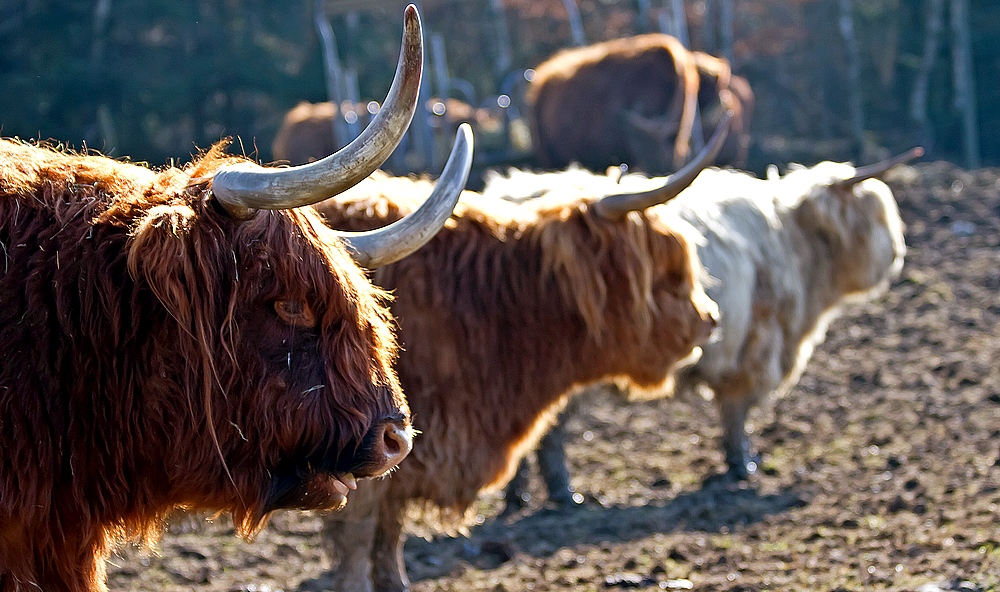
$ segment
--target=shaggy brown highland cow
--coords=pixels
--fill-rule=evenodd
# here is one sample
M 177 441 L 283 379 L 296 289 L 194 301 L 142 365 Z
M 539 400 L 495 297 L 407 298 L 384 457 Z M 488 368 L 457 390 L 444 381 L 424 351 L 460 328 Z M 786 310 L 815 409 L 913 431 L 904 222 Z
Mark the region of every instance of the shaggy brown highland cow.
M 749 144 L 748 126 L 753 106 L 753 94 L 745 79 L 731 75 L 728 61 L 699 52 L 690 52 L 674 37 L 658 33 L 613 40 L 561 51 L 538 66 L 527 93 L 536 155 L 539 166 L 560 170 L 575 162 L 593 171 L 603 172 L 607 167 L 625 164 L 648 173 L 663 174 L 677 169 L 687 159 L 696 121 L 696 109 L 701 111 L 701 133 L 710 134 L 728 110 L 734 112 L 728 139 L 715 163 L 743 166 Z
M 707 339 L 714 324 L 714 305 L 702 292 L 692 246 L 649 206 L 675 197 L 714 156 L 725 135 L 723 127 L 704 152 L 675 176 L 631 194 L 618 194 L 613 179 L 605 184 L 606 194 L 573 190 L 520 205 L 466 191 L 447 226 L 416 255 L 375 272 L 376 283 L 395 294 L 392 310 L 399 323 L 403 349 L 397 368 L 421 431 L 413 452 L 393 480 L 361 484 L 346 512 L 327 517 L 325 534 L 338 560 L 333 589 L 395 591 L 408 587 L 401 552 L 404 512 L 409 502 L 424 502 L 441 510 L 441 517 L 454 525 L 481 492 L 504 485 L 524 453 L 532 448 L 576 386 L 616 376 L 638 387 L 657 388 L 669 381 L 676 367 Z M 378 175 L 334 199 L 316 205 L 332 227 L 359 230 L 391 222 L 413 209 L 414 187 L 427 187 L 427 182 Z
M 364 235 L 332 232 L 311 209 L 290 209 L 336 194 L 369 175 L 388 155 L 405 130 L 415 106 L 422 61 L 419 20 L 413 7 L 406 10 L 403 55 L 383 114 L 363 134 L 362 141 L 306 169 L 268 169 L 223 154 L 219 145 L 186 168 L 158 171 L 97 156 L 75 155 L 0 139 L 0 339 L 5 351 L 0 377 L 0 592 L 93 592 L 105 589 L 104 561 L 116 540 L 154 540 L 166 515 L 176 507 L 229 511 L 240 534 L 251 536 L 276 508 L 340 508 L 357 479 L 384 475 L 411 449 L 410 413 L 392 366 L 397 351 L 384 292 L 371 284 L 352 256 L 370 266 L 389 263 L 420 247 L 447 218 L 462 188 L 452 179 L 410 218 Z M 463 135 L 456 160 L 468 170 L 472 148 Z

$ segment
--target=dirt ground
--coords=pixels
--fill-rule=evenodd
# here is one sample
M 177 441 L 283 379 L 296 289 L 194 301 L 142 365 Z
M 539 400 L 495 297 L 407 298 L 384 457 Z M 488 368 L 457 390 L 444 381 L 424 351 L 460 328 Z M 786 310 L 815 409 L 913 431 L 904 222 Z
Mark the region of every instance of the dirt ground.
M 871 304 L 850 308 L 831 328 L 796 390 L 753 415 L 756 442 L 763 452 L 763 473 L 740 487 L 712 477 L 723 467 L 713 406 L 700 398 L 633 403 L 598 394 L 588 395 L 569 425 L 568 453 L 575 487 L 586 499 L 578 508 L 563 513 L 535 504 L 504 522 L 495 519 L 499 504 L 495 496 L 482 500 L 480 525 L 471 528 L 469 537 L 410 538 L 405 549 L 414 592 L 446 591 L 595 590 L 639 589 L 757 591 L 951 590 L 969 592 L 1000 591 L 1000 369 L 1000 169 L 966 172 L 940 162 L 904 170 L 892 181 L 907 227 L 908 256 L 903 274 L 886 295 Z M 263 591 L 321 590 L 330 563 L 319 546 L 319 520 L 316 514 L 281 512 L 252 544 L 236 538 L 226 518 L 177 516 L 154 552 L 124 548 L 108 568 L 111 591 Z

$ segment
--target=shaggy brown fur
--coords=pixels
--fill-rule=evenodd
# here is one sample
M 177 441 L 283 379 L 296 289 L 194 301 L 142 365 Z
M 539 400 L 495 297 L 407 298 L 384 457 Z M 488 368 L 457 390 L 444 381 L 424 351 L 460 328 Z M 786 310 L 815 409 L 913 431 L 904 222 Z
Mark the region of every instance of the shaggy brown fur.
M 0 341 L 5 351 L 0 375 L 0 591 L 38 590 L 76 592 L 104 590 L 104 560 L 113 542 L 125 538 L 151 540 L 162 527 L 162 518 L 175 506 L 230 511 L 241 534 L 250 536 L 277 507 L 328 507 L 344 503 L 329 482 L 329 475 L 354 470 L 359 477 L 371 471 L 370 434 L 377 423 L 408 420 L 408 409 L 391 366 L 396 347 L 383 292 L 370 284 L 328 228 L 310 211 L 261 212 L 242 224 L 227 217 L 210 198 L 210 177 L 227 159 L 218 147 L 185 169 L 169 168 L 159 172 L 97 156 L 74 155 L 0 139 Z
M 566 50 L 539 65 L 528 92 L 537 155 L 542 167 L 563 168 L 574 162 L 601 173 L 609 166 L 625 163 L 650 173 L 665 173 L 675 169 L 686 160 L 694 122 L 695 104 L 700 110 L 702 135 L 706 140 L 716 129 L 723 114 L 729 109 L 734 113 L 726 142 L 715 162 L 721 165 L 745 166 L 750 142 L 749 127 L 754 105 L 754 95 L 746 79 L 733 75 L 727 60 L 699 52 L 689 52 L 673 36 L 650 34 Z
M 503 485 L 511 476 L 523 454 L 532 448 L 575 386 L 615 376 L 642 387 L 657 387 L 669 380 L 676 364 L 707 338 L 713 323 L 710 313 L 714 306 L 702 293 L 692 248 L 660 218 L 648 212 L 634 212 L 618 222 L 599 217 L 591 207 L 593 199 L 578 195 L 513 204 L 466 191 L 447 226 L 418 254 L 375 272 L 375 282 L 397 295 L 391 309 L 399 323 L 403 349 L 397 368 L 422 435 L 415 442 L 413 452 L 392 481 L 363 484 L 343 516 L 330 516 L 327 529 L 341 559 L 336 589 L 369 590 L 368 555 L 373 544 L 374 580 L 377 590 L 399 590 L 405 583 L 400 539 L 404 509 L 409 501 L 427 501 L 453 516 L 461 516 L 481 491 Z M 428 182 L 377 175 L 338 197 L 316 205 L 334 228 L 361 230 L 385 224 L 406 215 L 431 188 Z M 349 531 L 342 521 L 355 523 Z
M 603 171 L 609 166 L 624 163 L 652 173 L 668 172 L 681 166 L 687 160 L 697 101 L 698 74 L 692 54 L 674 37 L 662 34 L 648 34 L 564 50 L 537 66 L 527 96 L 530 107 L 536 154 L 542 167 L 563 168 L 574 162 L 594 171 Z

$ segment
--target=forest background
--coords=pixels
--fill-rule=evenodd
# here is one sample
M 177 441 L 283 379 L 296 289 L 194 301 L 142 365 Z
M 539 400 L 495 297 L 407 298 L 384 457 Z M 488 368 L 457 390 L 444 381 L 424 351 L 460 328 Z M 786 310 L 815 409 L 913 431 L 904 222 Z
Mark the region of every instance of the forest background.
M 932 159 L 950 160 L 970 168 L 1000 164 L 1000 2 L 991 0 L 743 0 L 427 0 L 419 3 L 427 35 L 439 34 L 444 41 L 448 77 L 466 81 L 462 97 L 488 104 L 507 85 L 516 93 L 519 74 L 564 47 L 656 30 L 670 8 L 682 5 L 692 48 L 731 57 L 735 73 L 746 76 L 757 95 L 750 168 L 759 170 L 769 162 L 866 159 L 922 144 Z M 312 0 L 0 0 L 0 135 L 47 140 L 157 164 L 181 160 L 229 135 L 240 138 L 236 148 L 263 161 L 271 160 L 270 145 L 285 112 L 301 100 L 320 101 L 328 99 L 322 48 Z M 328 0 L 322 6 L 332 27 L 340 60 L 355 73 L 361 99 L 381 100 L 389 87 L 397 59 L 403 1 Z M 569 13 L 576 6 L 582 28 L 574 27 Z

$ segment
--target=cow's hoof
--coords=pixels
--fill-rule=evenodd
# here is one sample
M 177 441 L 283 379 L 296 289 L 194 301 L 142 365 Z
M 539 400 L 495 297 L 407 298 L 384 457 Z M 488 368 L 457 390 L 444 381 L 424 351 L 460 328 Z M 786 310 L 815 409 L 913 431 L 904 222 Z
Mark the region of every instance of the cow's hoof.
M 504 509 L 499 513 L 499 518 L 504 519 L 516 514 L 528 506 L 527 494 L 517 495 L 512 495 L 508 494 L 505 499 L 505 504 Z
M 348 590 L 360 592 L 374 592 L 373 586 L 367 573 L 362 577 L 343 577 L 335 573 L 330 572 L 314 579 L 302 582 L 298 588 L 298 592 L 340 592 Z
M 559 510 L 568 510 L 573 509 L 581 505 L 584 500 L 583 495 L 567 489 L 568 490 L 561 490 L 551 495 L 550 496 L 549 501 Z
M 409 585 L 394 578 L 390 579 L 380 579 L 376 577 L 374 583 L 374 590 L 377 592 L 409 592 Z M 346 588 L 341 592 L 347 592 L 351 588 Z
M 755 454 L 751 455 L 749 454 L 736 461 L 730 460 L 727 464 L 727 476 L 732 479 L 738 481 L 744 481 L 750 479 L 751 476 L 759 472 L 761 460 L 759 456 Z

